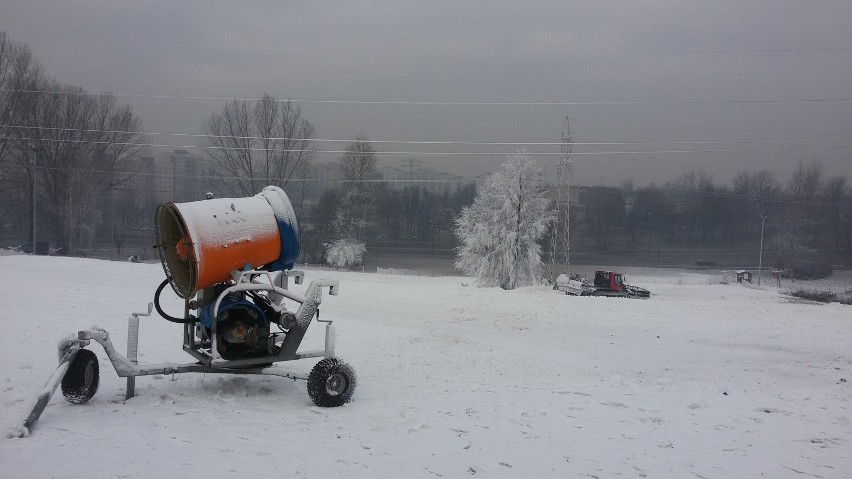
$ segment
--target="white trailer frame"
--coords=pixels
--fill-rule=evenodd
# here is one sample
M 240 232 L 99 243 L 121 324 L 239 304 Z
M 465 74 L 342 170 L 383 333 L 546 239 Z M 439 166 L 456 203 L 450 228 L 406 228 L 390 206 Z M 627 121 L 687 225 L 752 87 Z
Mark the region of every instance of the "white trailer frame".
M 276 344 L 279 353 L 248 359 L 229 360 L 221 357 L 216 348 L 217 341 L 216 320 L 212 322 L 210 340 L 200 341 L 197 336 L 198 322 L 187 322 L 184 326 L 184 350 L 199 361 L 191 363 L 166 363 L 142 365 L 137 363 L 139 316 L 150 316 L 154 304 L 149 303 L 147 313 L 132 313 L 128 320 L 128 355 L 123 355 L 113 346 L 108 330 L 96 328 L 78 331 L 75 337 L 69 337 L 58 344 L 59 364 L 37 397 L 31 412 L 24 422 L 23 427 L 12 433 L 9 437 L 24 437 L 29 435 L 67 371 L 78 352 L 94 341 L 102 346 L 118 376 L 127 378 L 126 400 L 134 396 L 135 377 L 155 375 L 174 375 L 182 373 L 227 374 L 244 374 L 276 376 L 297 380 L 308 380 L 308 375 L 292 372 L 268 364 L 271 363 L 321 357 L 333 357 L 335 349 L 335 330 L 332 320 L 319 320 L 318 307 L 321 302 L 323 288 L 328 288 L 328 295 L 337 295 L 339 284 L 337 280 L 322 279 L 310 281 L 304 296 L 287 290 L 289 276 L 293 276 L 296 284 L 301 284 L 304 275 L 303 271 L 275 272 L 249 270 L 232 273 L 235 282 L 219 294 L 215 302 L 213 311 L 217 311 L 222 299 L 231 292 L 264 291 L 269 293 L 273 309 L 278 312 L 285 311 L 284 300 L 291 300 L 301 304 L 295 314 L 296 320 L 282 341 Z M 300 352 L 298 349 L 311 322 L 316 315 L 318 322 L 326 323 L 324 349 Z M 268 283 L 258 282 L 259 277 L 267 277 Z M 186 314 L 188 318 L 188 300 Z

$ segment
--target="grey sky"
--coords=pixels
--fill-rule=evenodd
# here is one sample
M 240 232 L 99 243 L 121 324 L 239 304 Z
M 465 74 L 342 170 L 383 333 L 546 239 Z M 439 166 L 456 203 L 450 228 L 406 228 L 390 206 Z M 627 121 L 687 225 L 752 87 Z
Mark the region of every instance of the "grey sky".
M 565 115 L 571 116 L 578 184 L 617 184 L 631 177 L 637 184 L 662 183 L 692 169 L 704 169 L 720 182 L 727 182 L 740 170 L 772 169 L 783 182 L 798 161 L 819 160 L 831 174 L 851 175 L 852 163 L 852 1 L 743 1 L 431 2 L 217 2 L 211 1 L 129 2 L 105 1 L 7 1 L 0 4 L 0 27 L 14 40 L 28 43 L 49 75 L 64 83 L 82 86 L 90 91 L 140 95 L 118 99 L 133 105 L 149 132 L 199 133 L 203 120 L 225 102 L 184 97 L 256 98 L 265 92 L 291 99 L 404 102 L 391 104 L 300 103 L 307 117 L 316 125 L 319 139 L 346 139 L 361 134 L 375 140 L 490 142 L 558 142 Z M 409 155 L 382 157 L 382 163 L 397 164 L 406 157 L 468 176 L 495 168 L 506 154 L 446 157 Z M 509 153 L 516 148 L 509 145 L 376 145 L 383 151 Z M 197 142 L 188 138 L 152 137 L 152 142 L 185 145 Z M 531 145 L 531 152 L 558 153 L 559 145 Z M 538 156 L 544 165 L 556 165 L 559 156 Z M 339 143 L 319 143 L 321 150 L 340 150 Z M 413 105 L 406 102 L 464 103 L 451 105 Z M 581 144 L 639 142 L 631 145 L 585 145 Z M 495 103 L 543 103 L 535 105 L 495 105 Z

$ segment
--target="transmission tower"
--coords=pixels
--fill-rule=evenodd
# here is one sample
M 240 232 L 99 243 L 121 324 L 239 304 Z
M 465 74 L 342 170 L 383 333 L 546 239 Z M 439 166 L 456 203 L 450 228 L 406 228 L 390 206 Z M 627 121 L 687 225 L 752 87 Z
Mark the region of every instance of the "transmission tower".
M 570 129 L 569 118 L 566 116 L 563 126 L 561 138 L 561 152 L 560 161 L 557 167 L 557 176 L 555 202 L 555 216 L 552 231 L 550 254 L 550 279 L 553 284 L 559 273 L 569 274 L 570 258 L 570 188 L 573 177 L 573 162 L 570 157 L 573 149 L 573 137 Z

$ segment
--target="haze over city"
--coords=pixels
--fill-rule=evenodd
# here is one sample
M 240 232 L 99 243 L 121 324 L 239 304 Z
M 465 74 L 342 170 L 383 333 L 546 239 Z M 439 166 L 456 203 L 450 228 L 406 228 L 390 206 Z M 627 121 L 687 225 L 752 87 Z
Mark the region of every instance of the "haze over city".
M 93 93 L 112 92 L 141 118 L 153 150 L 184 147 L 201 156 L 199 135 L 204 121 L 232 98 L 258 98 L 265 93 L 296 101 L 316 130 L 318 160 L 336 161 L 345 143 L 360 134 L 376 142 L 380 165 L 397 165 L 408 159 L 421 160 L 423 165 L 470 177 L 492 171 L 514 150 L 525 147 L 551 174 L 559 160 L 563 121 L 569 116 L 574 142 L 575 175 L 578 184 L 664 183 L 692 170 L 704 170 L 718 183 L 727 183 L 740 171 L 771 170 L 785 183 L 798 163 L 818 161 L 829 175 L 848 174 L 852 141 L 852 46 L 849 35 L 852 6 L 849 2 L 532 2 L 501 4 L 490 2 L 199 2 L 48 2 L 4 2 L 0 7 L 0 26 L 13 40 L 27 44 L 47 73 L 62 83 L 77 85 Z

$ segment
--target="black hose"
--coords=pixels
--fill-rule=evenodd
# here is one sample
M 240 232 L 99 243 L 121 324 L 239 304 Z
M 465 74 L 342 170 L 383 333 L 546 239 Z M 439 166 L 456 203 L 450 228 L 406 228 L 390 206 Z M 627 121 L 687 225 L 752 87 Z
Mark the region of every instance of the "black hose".
M 160 295 L 162 291 L 171 279 L 167 277 L 159 286 L 156 291 L 154 297 L 154 305 L 157 312 L 165 319 L 171 322 L 181 324 L 186 324 L 193 323 L 197 321 L 195 318 L 179 318 L 171 316 L 164 312 L 160 305 Z

